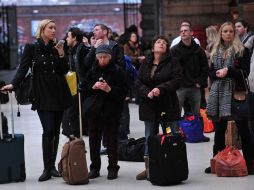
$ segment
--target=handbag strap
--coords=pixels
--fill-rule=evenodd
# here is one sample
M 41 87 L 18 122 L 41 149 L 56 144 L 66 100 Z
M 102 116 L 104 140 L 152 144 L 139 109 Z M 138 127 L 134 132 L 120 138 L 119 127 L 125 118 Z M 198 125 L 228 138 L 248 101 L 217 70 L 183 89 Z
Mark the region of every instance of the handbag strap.
M 245 78 L 244 75 L 244 71 L 241 69 L 240 71 L 243 79 L 246 91 L 246 94 L 250 93 L 250 89 L 248 77 Z M 246 72 L 245 71 L 245 73 L 246 73 Z
M 31 45 L 32 49 L 33 47 L 32 59 L 31 72 L 30 73 L 33 78 L 34 72 L 35 60 L 36 50 L 37 48 L 36 47 L 38 46 L 37 42 L 33 43 Z
M 249 81 L 247 76 L 245 79 L 244 75 L 243 71 L 244 72 L 241 68 L 241 72 L 245 86 L 246 90 L 246 94 L 252 93 L 250 91 Z M 252 127 L 251 128 L 252 123 L 251 119 L 250 106 L 248 101 L 248 126 L 250 133 L 252 133 Z M 246 71 L 245 74 L 247 75 Z M 246 99 L 248 100 L 248 98 Z M 252 135 L 254 134 L 250 134 Z

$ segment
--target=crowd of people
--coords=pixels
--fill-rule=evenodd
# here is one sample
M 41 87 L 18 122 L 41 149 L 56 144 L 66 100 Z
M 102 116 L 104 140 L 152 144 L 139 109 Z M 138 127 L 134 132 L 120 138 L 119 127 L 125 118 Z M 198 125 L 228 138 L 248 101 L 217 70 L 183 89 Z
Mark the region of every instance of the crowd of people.
M 206 50 L 202 48 L 198 39 L 194 38 L 191 22 L 184 20 L 179 27 L 180 36 L 173 41 L 171 46 L 166 36 L 156 36 L 151 43 L 151 47 L 145 50 L 140 42 L 140 38 L 137 32 L 137 27 L 130 26 L 122 36 L 117 36 L 104 24 L 96 24 L 91 32 L 86 34 L 78 28 L 72 27 L 66 33 L 65 44 L 60 44 L 55 42 L 56 24 L 53 20 L 45 19 L 40 22 L 37 30 L 36 41 L 25 46 L 20 65 L 14 78 L 11 83 L 3 87 L 2 90 L 15 90 L 24 78 L 28 70 L 33 64 L 34 70 L 33 86 L 34 98 L 32 109 L 37 111 L 43 128 L 42 143 L 44 170 L 38 181 L 45 181 L 53 177 L 61 177 L 55 166 L 56 157 L 58 146 L 61 122 L 63 127 L 63 134 L 67 136 L 72 135 L 79 137 L 79 123 L 78 92 L 82 98 L 83 127 L 84 134 L 89 136 L 90 156 L 91 161 L 89 178 L 93 179 L 100 176 L 101 162 L 100 156 L 101 140 L 108 156 L 108 179 L 117 179 L 119 169 L 117 149 L 119 141 L 128 139 L 130 121 L 129 102 L 133 101 L 139 104 L 139 119 L 144 122 L 144 135 L 147 141 L 149 136 L 158 134 L 160 124 L 165 133 L 165 121 L 174 129 L 181 117 L 181 109 L 185 113 L 190 112 L 195 115 L 200 115 L 200 108 L 206 108 L 207 115 L 212 121 L 215 127 L 213 156 L 225 148 L 225 133 L 227 126 L 227 121 L 232 120 L 231 105 L 234 89 L 243 90 L 245 86 L 243 85 L 242 72 L 245 78 L 249 78 L 252 91 L 254 82 L 254 55 L 253 51 L 254 35 L 249 29 L 248 23 L 241 18 L 234 22 L 225 22 L 220 27 L 212 25 L 206 28 L 207 44 Z M 248 125 L 248 118 L 234 118 L 241 137 L 243 154 L 246 161 L 249 174 L 254 175 L 254 144 Z M 76 72 L 78 93 L 72 95 L 70 91 L 65 76 L 69 71 Z M 147 179 L 147 170 L 149 157 L 147 142 L 144 151 L 145 170 L 138 174 L 136 180 L 142 180 Z M 126 69 L 126 60 L 125 56 L 129 57 L 134 68 L 137 73 L 137 77 L 133 77 L 131 72 Z M 205 173 L 211 173 L 211 167 L 205 168 Z M 205 95 L 205 89 L 209 89 L 208 99 Z M 203 141 L 210 141 L 207 136 Z

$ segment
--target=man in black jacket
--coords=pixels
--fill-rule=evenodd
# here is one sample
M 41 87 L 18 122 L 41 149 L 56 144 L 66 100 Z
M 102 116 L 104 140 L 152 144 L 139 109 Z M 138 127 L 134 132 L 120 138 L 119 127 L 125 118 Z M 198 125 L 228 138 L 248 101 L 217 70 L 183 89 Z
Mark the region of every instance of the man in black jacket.
M 77 76 L 77 84 L 78 86 L 78 81 L 83 80 L 79 78 L 83 76 L 84 75 L 80 75 L 80 74 L 81 69 L 85 74 L 87 72 L 89 68 L 86 68 L 84 64 L 83 65 L 84 59 L 85 57 L 88 52 L 88 48 L 86 47 L 82 41 L 83 37 L 83 33 L 80 29 L 76 27 L 73 27 L 68 30 L 66 41 L 67 41 L 67 46 L 69 47 L 68 51 L 69 65 L 69 70 L 72 72 L 76 72 Z M 78 99 L 78 95 L 73 93 L 73 97 L 74 103 L 71 107 L 67 108 L 64 112 L 63 119 L 62 123 L 63 131 L 62 133 L 67 136 L 72 135 L 79 137 L 79 118 Z M 88 135 L 88 131 L 87 126 L 84 122 L 85 120 L 83 119 L 83 131 L 85 135 Z
M 196 115 L 200 115 L 200 103 L 201 99 L 200 88 L 206 88 L 207 86 L 208 71 L 209 69 L 208 63 L 205 52 L 202 49 L 192 38 L 193 32 L 190 26 L 186 25 L 182 25 L 180 28 L 180 32 L 181 40 L 178 44 L 171 49 L 172 56 L 178 58 L 183 69 L 183 78 L 182 83 L 177 91 L 178 99 L 182 108 L 186 99 L 190 106 L 191 112 Z M 206 142 L 210 139 L 205 139 Z
M 96 55 L 95 54 L 96 50 L 100 45 L 105 44 L 109 46 L 111 50 L 112 54 L 111 55 L 111 62 L 121 67 L 122 68 L 124 68 L 125 64 L 124 57 L 124 52 L 122 46 L 121 46 L 114 41 L 110 40 L 109 41 L 108 34 L 109 30 L 107 26 L 103 24 L 96 24 L 93 29 L 93 33 L 96 40 L 96 41 L 95 45 L 91 47 L 91 49 L 87 55 L 86 56 L 84 62 L 84 67 L 89 68 L 91 68 L 93 63 L 95 62 Z M 103 137 L 103 146 L 106 147 L 107 147 L 107 139 Z M 101 153 L 104 154 L 108 153 L 106 148 L 104 149 L 102 149 Z M 81 82 L 82 87 L 83 86 L 83 82 Z M 84 75 L 82 71 L 81 75 Z
M 102 44 L 96 48 L 96 56 L 97 60 L 90 70 L 88 72 L 84 84 L 86 96 L 84 103 L 84 113 L 86 118 L 88 118 L 89 136 L 90 155 L 91 161 L 89 178 L 92 179 L 100 176 L 101 161 L 100 156 L 100 150 L 102 135 L 107 138 L 107 147 L 109 163 L 108 168 L 108 179 L 113 179 L 117 178 L 119 167 L 117 164 L 118 160 L 117 148 L 118 146 L 118 133 L 122 108 L 124 99 L 126 97 L 128 88 L 123 71 L 119 67 L 111 61 L 111 49 L 107 44 Z

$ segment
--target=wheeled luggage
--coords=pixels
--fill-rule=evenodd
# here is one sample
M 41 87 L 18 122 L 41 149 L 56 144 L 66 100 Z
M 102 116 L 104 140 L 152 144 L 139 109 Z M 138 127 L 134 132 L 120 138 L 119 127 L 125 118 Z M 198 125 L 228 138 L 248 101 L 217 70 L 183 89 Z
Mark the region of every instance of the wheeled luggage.
M 161 185 L 161 186 L 177 184 L 183 182 L 181 181 L 187 180 L 189 171 L 188 170 L 188 166 L 186 146 L 184 139 L 181 133 L 176 133 L 174 134 L 170 133 L 170 134 L 154 136 L 150 136 L 148 139 L 149 164 L 149 178 L 151 183 L 155 185 Z
M 69 141 L 64 145 L 61 156 L 61 159 L 58 165 L 58 169 L 62 176 L 64 180 L 65 181 L 69 184 L 74 185 L 81 184 L 85 184 L 89 183 L 88 171 L 86 157 L 85 143 L 83 139 L 82 138 L 82 126 L 81 103 L 80 92 L 79 95 L 79 108 L 80 128 L 80 138 L 72 137 L 70 137 L 70 141 Z
M 1 154 L 0 159 L 0 183 L 19 182 L 25 181 L 26 177 L 25 168 L 24 144 L 24 135 L 22 134 L 14 134 L 14 123 L 13 114 L 12 101 L 10 101 L 11 103 L 11 110 L 12 130 L 12 134 L 10 135 L 3 135 L 2 124 L 2 122 L 0 122 L 0 150 Z M 0 121 L 2 121 L 2 115 L 0 114 Z M 1 103 L 0 105 L 0 111 L 1 113 Z M 10 100 L 12 100 L 12 97 L 10 97 Z

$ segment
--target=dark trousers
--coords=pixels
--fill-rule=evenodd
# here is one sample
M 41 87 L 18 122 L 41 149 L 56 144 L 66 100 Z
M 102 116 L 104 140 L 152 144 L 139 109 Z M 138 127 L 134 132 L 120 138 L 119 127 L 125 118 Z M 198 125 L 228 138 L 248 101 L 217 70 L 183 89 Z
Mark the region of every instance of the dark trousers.
M 91 161 L 90 170 L 94 169 L 99 171 L 101 167 L 100 150 L 101 146 L 102 134 L 107 140 L 107 150 L 109 162 L 108 167 L 113 169 L 118 167 L 117 162 L 118 164 L 118 155 L 117 151 L 118 147 L 118 133 L 120 122 L 119 123 L 120 118 L 114 118 L 112 115 L 112 118 L 110 118 L 103 120 L 98 119 L 94 120 L 88 120 L 88 125 L 90 153 L 90 157 Z
M 119 136 L 120 140 L 124 140 L 128 139 L 128 136 L 130 121 L 129 104 L 129 102 L 128 101 L 124 101 L 121 117 L 120 124 L 120 131 Z
M 235 121 L 238 129 L 238 132 L 241 138 L 242 148 L 243 154 L 246 161 L 247 166 L 250 165 L 252 165 L 254 160 L 254 146 L 252 140 L 252 139 L 248 125 L 248 119 L 246 118 L 245 120 L 241 120 Z M 226 120 L 222 120 L 218 122 L 213 122 L 215 123 L 215 127 L 214 146 L 213 155 L 216 155 L 217 153 L 225 148 L 225 134 L 227 127 L 227 122 Z
M 79 114 L 78 99 L 78 95 L 74 95 L 76 96 L 73 96 L 73 104 L 69 107 L 64 110 L 62 121 L 62 127 L 63 129 L 62 134 L 66 135 L 68 138 L 71 134 L 77 137 L 81 136 L 79 134 Z
M 59 136 L 60 132 L 60 127 L 62 120 L 63 111 L 46 111 L 38 110 L 37 112 L 39 116 L 42 125 L 43 131 L 43 136 L 51 138 L 54 138 L 55 136 Z
M 62 121 L 62 127 L 63 129 L 62 134 L 63 134 L 68 137 L 71 135 L 73 135 L 76 137 L 80 137 L 80 132 L 79 113 L 79 105 L 78 94 L 73 96 L 73 103 L 71 106 L 64 110 Z M 88 135 L 88 126 L 86 117 L 82 113 L 82 125 L 83 135 Z M 84 97 L 81 93 L 81 103 L 84 99 Z M 83 113 L 82 110 L 81 112 Z
M 236 125 L 238 129 L 239 134 L 241 137 L 242 149 L 243 155 L 246 161 L 247 166 L 254 166 L 254 146 L 252 138 L 254 138 L 251 135 L 250 130 L 248 126 L 248 119 L 246 118 L 247 119 L 243 120 L 236 121 Z

